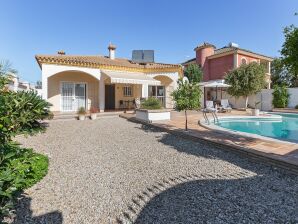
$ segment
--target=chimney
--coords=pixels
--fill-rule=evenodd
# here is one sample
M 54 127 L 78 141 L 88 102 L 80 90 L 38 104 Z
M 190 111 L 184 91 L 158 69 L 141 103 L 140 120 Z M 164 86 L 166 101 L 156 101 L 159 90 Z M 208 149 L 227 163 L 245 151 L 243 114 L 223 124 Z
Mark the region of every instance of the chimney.
M 65 55 L 65 51 L 61 50 L 56 53 L 59 55 Z
M 115 59 L 115 54 L 116 46 L 110 43 L 108 47 L 109 53 L 109 58 L 113 60 Z
M 209 79 L 209 71 L 208 60 L 206 63 L 206 58 L 214 54 L 215 46 L 209 43 L 205 42 L 204 43 L 198 46 L 194 49 L 196 52 L 196 63 L 200 65 L 203 71 L 203 81 L 208 81 Z
M 215 46 L 206 42 L 204 42 L 204 43 L 198 46 L 194 49 L 196 52 L 196 59 L 197 63 L 203 67 L 205 63 L 206 58 L 209 56 L 213 55 L 214 53 Z

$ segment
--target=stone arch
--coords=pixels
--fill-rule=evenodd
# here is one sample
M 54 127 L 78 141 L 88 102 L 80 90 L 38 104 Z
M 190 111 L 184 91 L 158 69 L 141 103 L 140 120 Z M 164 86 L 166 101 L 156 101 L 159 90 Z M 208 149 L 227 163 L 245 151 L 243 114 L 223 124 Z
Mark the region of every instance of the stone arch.
M 85 73 L 89 75 L 94 77 L 96 79 L 100 80 L 100 71 L 99 69 L 89 68 L 79 67 L 54 65 L 43 65 L 42 70 L 42 75 L 48 78 L 57 74 L 64 72 L 80 72 Z
M 165 86 L 165 107 L 168 108 L 173 108 L 174 104 L 173 100 L 171 96 L 171 94 L 176 87 L 176 78 L 172 76 L 174 75 L 172 74 L 157 74 L 150 76 L 157 80 L 160 81 L 162 86 Z

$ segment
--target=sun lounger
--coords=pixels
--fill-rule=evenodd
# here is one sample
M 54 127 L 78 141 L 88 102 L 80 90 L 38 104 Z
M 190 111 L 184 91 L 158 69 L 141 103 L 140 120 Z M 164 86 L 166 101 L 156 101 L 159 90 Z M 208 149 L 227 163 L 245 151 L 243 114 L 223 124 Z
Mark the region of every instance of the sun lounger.
M 232 110 L 232 109 L 229 103 L 228 99 L 222 99 L 221 102 L 221 106 L 223 111 L 231 112 Z

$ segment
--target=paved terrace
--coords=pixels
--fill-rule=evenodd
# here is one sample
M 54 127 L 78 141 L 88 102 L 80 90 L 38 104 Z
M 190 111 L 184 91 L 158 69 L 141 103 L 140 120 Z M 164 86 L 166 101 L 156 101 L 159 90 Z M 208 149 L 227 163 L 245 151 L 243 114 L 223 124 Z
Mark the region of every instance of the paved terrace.
M 112 118 L 101 118 L 94 121 L 60 120 L 50 122 L 46 133 L 26 138 L 20 136 L 17 140 L 24 145 L 49 156 L 49 170 L 47 176 L 31 188 L 26 190 L 24 195 L 20 198 L 16 212 L 15 223 L 42 223 L 46 224 L 77 223 L 83 224 L 98 223 L 138 223 L 142 224 L 153 223 L 163 224 L 176 223 L 264 223 L 298 223 L 297 209 L 298 205 L 297 197 L 298 193 L 298 176 L 282 169 L 272 167 L 266 164 L 250 160 L 246 157 L 223 150 L 219 147 L 202 140 L 191 141 L 141 124 L 134 123 L 118 117 Z
M 152 124 L 152 125 L 177 134 L 187 135 L 195 138 L 202 139 L 225 145 L 230 147 L 231 145 L 235 149 L 242 152 L 247 152 L 254 156 L 275 159 L 267 162 L 274 162 L 274 160 L 282 161 L 278 164 L 284 167 L 284 165 L 291 169 L 298 171 L 298 143 L 292 143 L 273 141 L 242 136 L 237 135 L 233 135 L 229 133 L 225 133 L 208 129 L 198 124 L 199 120 L 203 119 L 202 112 L 190 111 L 188 113 L 188 124 L 189 132 L 184 132 L 185 125 L 185 121 L 184 112 L 171 112 L 171 121 L 165 122 L 159 122 Z M 230 113 L 218 113 L 218 116 L 232 116 L 243 115 L 248 116 L 247 112 L 243 111 L 234 110 Z M 125 114 L 120 116 L 127 118 L 134 120 L 135 114 Z M 207 116 L 212 120 L 212 115 L 210 114 Z

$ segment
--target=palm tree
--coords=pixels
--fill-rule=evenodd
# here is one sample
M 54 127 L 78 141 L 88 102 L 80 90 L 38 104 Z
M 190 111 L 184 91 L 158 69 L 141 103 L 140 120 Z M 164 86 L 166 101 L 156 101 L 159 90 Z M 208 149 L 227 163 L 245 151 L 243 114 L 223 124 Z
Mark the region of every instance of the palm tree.
M 2 89 L 9 83 L 12 76 L 17 74 L 18 73 L 17 70 L 12 68 L 12 64 L 7 60 L 3 60 L 1 61 L 0 62 L 0 90 L 4 90 Z
M 6 60 L 2 60 L 1 62 L 0 60 L 0 73 L 1 77 L 3 75 L 16 74 L 18 73 L 17 70 L 12 68 L 12 63 L 10 61 Z

